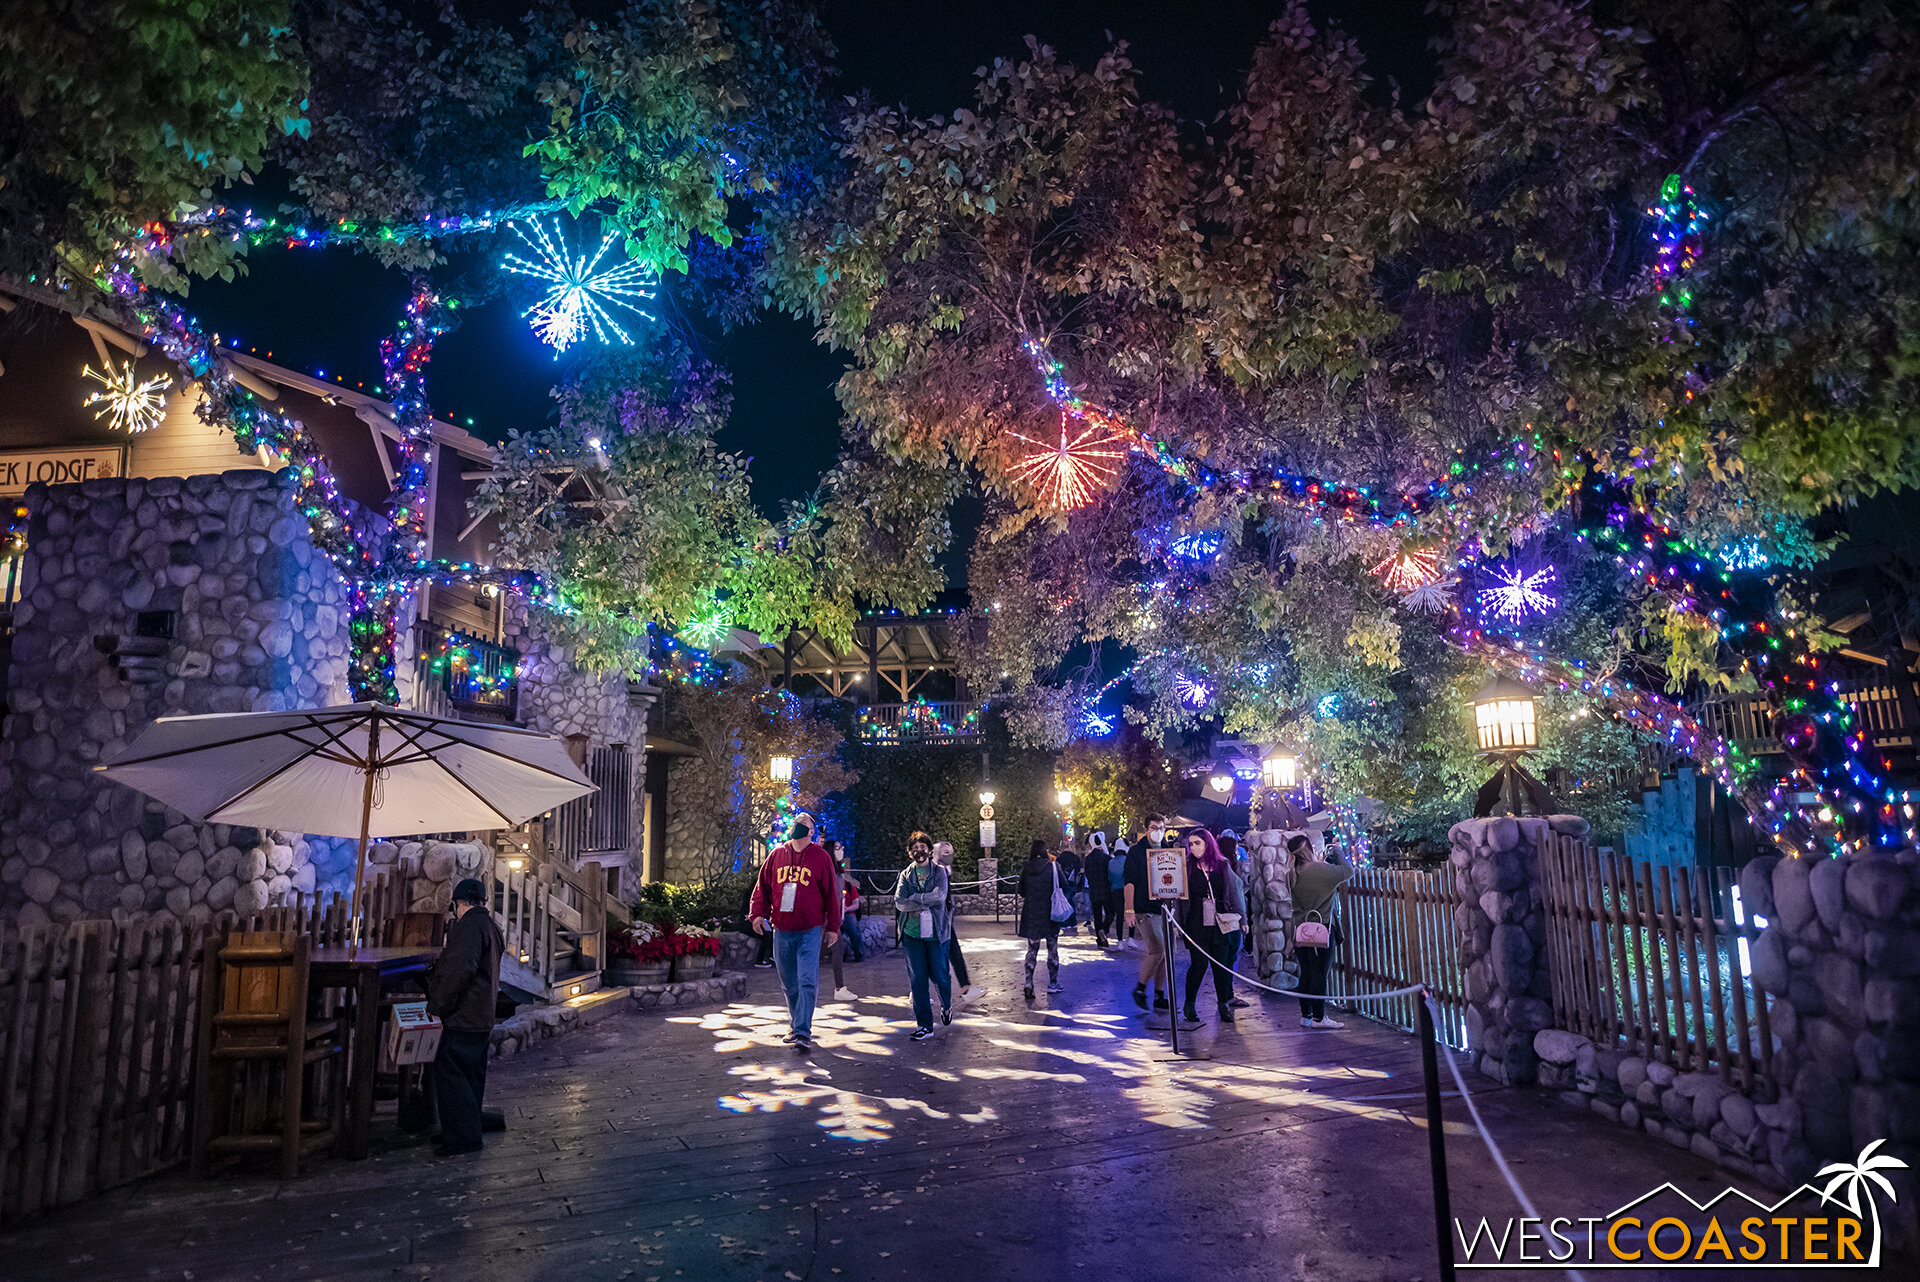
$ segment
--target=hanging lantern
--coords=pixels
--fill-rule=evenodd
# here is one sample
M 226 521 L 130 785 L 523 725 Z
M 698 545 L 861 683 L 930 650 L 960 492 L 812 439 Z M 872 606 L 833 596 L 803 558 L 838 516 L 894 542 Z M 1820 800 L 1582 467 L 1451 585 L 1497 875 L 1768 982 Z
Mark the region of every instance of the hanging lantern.
M 770 769 L 770 776 L 773 781 L 779 783 L 790 783 L 793 777 L 794 760 L 791 756 L 783 755 L 776 755 L 771 758 Z
M 1472 699 L 1479 745 L 1483 752 L 1494 754 L 1514 754 L 1538 748 L 1535 699 L 1532 690 L 1510 679 L 1496 674 Z

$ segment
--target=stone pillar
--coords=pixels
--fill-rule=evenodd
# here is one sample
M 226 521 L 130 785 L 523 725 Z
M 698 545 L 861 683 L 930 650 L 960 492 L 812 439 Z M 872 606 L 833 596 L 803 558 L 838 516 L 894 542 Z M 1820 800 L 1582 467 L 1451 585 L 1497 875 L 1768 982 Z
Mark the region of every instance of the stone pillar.
M 1912 1163 L 1920 1161 L 1920 928 L 1920 854 L 1861 851 L 1832 858 L 1758 857 L 1743 867 L 1740 882 L 1745 914 L 1767 921 L 1752 949 L 1753 982 L 1770 994 L 1775 1076 L 1781 1097 L 1761 1118 L 1770 1127 L 1768 1161 L 1789 1182 L 1809 1177 L 1819 1163 L 1852 1159 L 1872 1140 L 1888 1140 L 1887 1151 Z M 1902 1208 L 1910 1202 L 1914 1175 L 1902 1172 Z
M 1260 980 L 1278 987 L 1292 986 L 1297 980 L 1298 971 L 1289 942 L 1293 911 L 1291 866 L 1285 843 L 1295 832 L 1281 829 L 1264 829 L 1249 833 L 1243 844 L 1247 857 L 1248 930 L 1258 952 Z
M 1460 900 L 1455 910 L 1466 987 L 1468 1051 L 1479 1071 L 1506 1084 L 1534 1082 L 1538 1063 L 1533 1036 L 1553 1023 L 1545 944 L 1544 912 L 1539 890 L 1538 851 L 1548 831 L 1580 836 L 1588 832 L 1588 822 L 1576 816 L 1559 815 L 1542 818 L 1479 818 L 1455 824 L 1449 835 Z

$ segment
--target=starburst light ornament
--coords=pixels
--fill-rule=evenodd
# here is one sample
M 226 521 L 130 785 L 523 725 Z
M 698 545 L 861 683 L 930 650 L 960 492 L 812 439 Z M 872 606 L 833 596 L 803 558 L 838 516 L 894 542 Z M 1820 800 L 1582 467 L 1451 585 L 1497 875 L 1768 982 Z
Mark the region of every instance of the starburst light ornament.
M 1372 568 L 1372 573 L 1380 577 L 1388 591 L 1407 594 L 1440 578 L 1438 550 L 1431 548 L 1404 548 L 1390 555 Z
M 704 649 L 710 649 L 725 638 L 733 627 L 733 613 L 725 604 L 716 602 L 710 609 L 695 617 L 680 629 L 681 635 Z
M 1082 713 L 1081 726 L 1084 733 L 1096 737 L 1103 737 L 1115 732 L 1117 716 L 1104 714 L 1096 708 L 1089 707 Z
M 1189 708 L 1196 709 L 1204 707 L 1212 697 L 1212 691 L 1204 681 L 1192 677 L 1185 673 L 1176 673 L 1172 679 L 1173 690 L 1180 703 Z
M 658 276 L 650 266 L 625 258 L 606 264 L 608 252 L 619 238 L 618 232 L 608 232 L 594 251 L 572 254 L 557 224 L 550 230 L 536 220 L 526 225 L 509 224 L 533 256 L 505 255 L 502 265 L 509 271 L 548 283 L 545 295 L 524 312 L 539 337 L 560 352 L 591 334 L 597 342 L 630 345 L 634 339 L 615 317 L 609 306 L 624 308 L 649 321 L 654 316 L 638 304 L 654 297 Z
M 1401 598 L 1402 606 L 1412 612 L 1426 614 L 1442 614 L 1452 605 L 1450 592 L 1458 583 L 1457 578 L 1444 578 L 1421 584 L 1404 593 Z
M 1069 415 L 1063 411 L 1057 446 L 1017 433 L 1009 433 L 1017 439 L 1039 447 L 1009 468 L 1011 474 L 1038 490 L 1042 504 L 1057 510 L 1070 510 L 1083 506 L 1118 473 L 1119 461 L 1125 457 L 1124 441 L 1099 425 L 1086 425 L 1075 435 L 1069 436 Z
M 109 363 L 105 372 L 94 371 L 90 366 L 83 367 L 83 376 L 101 384 L 104 390 L 91 393 L 82 404 L 86 407 L 99 406 L 93 411 L 96 419 L 107 419 L 114 428 L 134 435 L 156 426 L 164 413 L 164 394 L 172 385 L 171 376 L 163 375 L 142 381 L 132 361 L 125 361 L 116 372 Z
M 1510 622 L 1518 622 L 1529 615 L 1542 614 L 1556 605 L 1556 599 L 1543 590 L 1555 582 L 1555 569 L 1548 567 L 1523 576 L 1518 568 L 1496 568 L 1493 573 L 1499 585 L 1480 591 L 1481 606 L 1494 615 Z

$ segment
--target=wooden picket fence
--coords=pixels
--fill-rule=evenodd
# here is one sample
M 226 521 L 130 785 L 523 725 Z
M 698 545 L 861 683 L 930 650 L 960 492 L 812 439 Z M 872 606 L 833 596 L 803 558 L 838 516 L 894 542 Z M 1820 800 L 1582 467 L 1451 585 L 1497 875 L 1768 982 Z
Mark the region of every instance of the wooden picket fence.
M 1329 977 L 1329 995 L 1354 996 L 1425 983 L 1433 993 L 1439 1012 L 1437 1032 L 1450 1046 L 1465 1047 L 1465 990 L 1454 911 L 1457 902 L 1454 873 L 1450 864 L 1434 870 L 1358 868 L 1339 891 L 1336 916 L 1343 938 L 1335 951 Z M 1357 1012 L 1412 1032 L 1417 1026 L 1416 997 L 1406 996 L 1355 1005 Z
M 1752 981 L 1744 961 L 1758 932 L 1751 922 L 1734 921 L 1736 875 L 1732 868 L 1678 869 L 1617 857 L 1576 838 L 1554 833 L 1539 855 L 1556 1026 L 1586 1036 L 1599 1046 L 1627 1051 L 1683 1072 L 1714 1072 L 1743 1091 L 1772 1076 L 1772 1044 L 1766 996 Z
M 47 1208 L 78 1201 L 186 1160 L 191 1133 L 190 1113 L 205 947 L 231 929 L 298 931 L 312 936 L 315 948 L 347 942 L 350 909 L 344 895 L 305 897 L 243 916 L 225 912 L 202 924 L 186 926 L 169 919 L 123 926 L 107 921 L 81 921 L 63 929 L 24 932 L 0 940 L 0 1224 L 12 1223 Z M 373 877 L 363 895 L 370 943 L 395 942 L 394 933 L 409 924 L 406 878 Z

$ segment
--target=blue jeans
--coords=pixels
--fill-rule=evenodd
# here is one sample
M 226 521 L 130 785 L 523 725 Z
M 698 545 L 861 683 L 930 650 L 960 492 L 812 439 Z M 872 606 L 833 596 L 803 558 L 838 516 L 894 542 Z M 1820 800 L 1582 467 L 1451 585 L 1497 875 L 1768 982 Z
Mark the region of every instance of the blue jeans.
M 820 956 L 824 927 L 817 926 L 811 930 L 796 932 L 774 930 L 774 958 L 785 992 L 792 1032 L 810 1036 L 811 1021 L 816 1003 Z
M 951 1005 L 951 989 L 945 943 L 936 939 L 925 939 L 902 935 L 901 943 L 909 966 L 914 1015 L 919 1028 L 930 1028 L 934 1025 L 930 1001 L 929 980 L 936 982 L 940 991 L 942 1008 L 947 1010 Z

